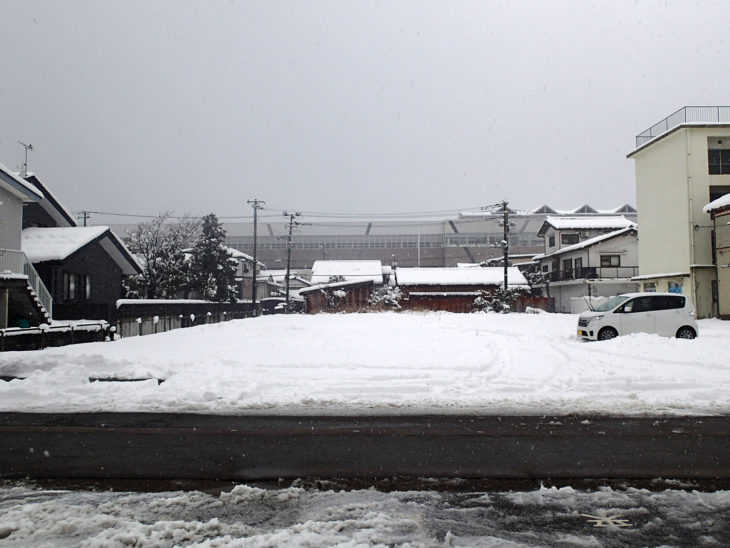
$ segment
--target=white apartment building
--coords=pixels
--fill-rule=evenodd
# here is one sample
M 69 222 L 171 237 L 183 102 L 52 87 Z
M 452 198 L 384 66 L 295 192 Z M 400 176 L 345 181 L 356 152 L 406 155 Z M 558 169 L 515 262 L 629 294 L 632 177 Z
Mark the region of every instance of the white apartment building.
M 639 275 L 634 279 L 641 283 L 643 290 L 669 291 L 691 295 L 699 319 L 718 315 L 716 269 L 712 254 L 714 234 L 713 225 L 709 214 L 702 210 L 705 205 L 730 191 L 730 107 L 684 107 L 636 137 L 636 149 L 627 156 L 635 161 L 636 192 L 639 221 Z

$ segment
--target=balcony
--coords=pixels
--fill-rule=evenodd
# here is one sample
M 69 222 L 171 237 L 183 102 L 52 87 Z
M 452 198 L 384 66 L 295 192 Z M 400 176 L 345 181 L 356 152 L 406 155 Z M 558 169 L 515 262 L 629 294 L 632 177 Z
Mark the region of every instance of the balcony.
M 730 124 L 730 106 L 685 106 L 662 120 L 636 136 L 636 147 L 638 148 L 649 141 L 683 123 L 726 123 Z
M 623 267 L 587 267 L 575 269 L 569 269 L 550 272 L 548 277 L 550 282 L 589 279 L 617 279 L 615 278 L 629 279 L 634 276 L 638 275 L 638 267 L 631 267 L 625 266 Z

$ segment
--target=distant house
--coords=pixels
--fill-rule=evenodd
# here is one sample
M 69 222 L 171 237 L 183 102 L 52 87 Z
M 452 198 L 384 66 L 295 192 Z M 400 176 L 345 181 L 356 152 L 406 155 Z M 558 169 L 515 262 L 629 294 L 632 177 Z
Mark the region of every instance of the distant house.
M 718 309 L 718 316 L 722 319 L 730 319 L 730 192 L 706 205 L 703 210 L 711 215 L 714 236 L 713 241 L 713 263 L 716 269 L 717 280 L 714 289 L 714 299 L 717 303 Z
M 22 233 L 22 249 L 36 268 L 55 301 L 54 315 L 55 319 L 109 319 L 114 302 L 123 297 L 122 277 L 139 274 L 141 270 L 135 259 L 120 239 L 106 226 L 94 227 L 33 227 L 24 229 Z
M 400 306 L 402 310 L 420 310 L 462 312 L 472 312 L 475 308 L 474 301 L 483 291 L 492 292 L 503 285 L 504 269 L 495 267 L 460 268 L 456 267 L 412 268 L 399 268 L 381 267 L 381 277 L 375 276 L 374 264 L 362 268 L 357 275 L 345 280 L 338 279 L 300 290 L 300 294 L 306 299 L 306 313 L 329 312 L 354 312 L 369 308 L 371 295 L 375 292 L 389 288 L 401 293 Z M 508 267 L 508 287 L 513 288 L 528 289 L 527 281 L 516 267 Z M 352 272 L 352 269 L 339 268 L 333 265 L 326 272 Z M 349 264 L 358 261 L 342 261 Z
M 492 292 L 504 285 L 504 267 L 469 267 L 465 268 L 453 267 L 445 268 L 396 268 L 392 274 L 391 284 L 401 289 L 406 308 L 410 310 L 434 310 L 456 312 L 472 312 L 474 308 L 474 301 L 483 291 Z M 528 282 L 517 267 L 507 267 L 508 289 L 529 289 Z
M 563 226 L 557 223 L 562 228 L 557 228 L 553 225 L 549 233 L 551 238 L 562 241 L 563 245 L 549 246 L 553 251 L 535 256 L 534 260 L 543 276 L 542 293 L 554 297 L 556 312 L 575 313 L 585 310 L 592 297 L 605 297 L 638 290 L 638 282 L 630 280 L 638 272 L 637 227 L 632 223 L 627 227 L 582 239 L 581 237 L 607 228 L 581 231 L 571 224 Z M 567 233 L 576 235 L 570 241 L 577 240 L 577 243 L 566 245 L 562 236 Z
M 0 163 L 0 329 L 14 326 L 23 327 L 48 322 L 52 314 L 52 298 L 30 262 L 21 250 L 21 240 L 24 205 L 43 201 L 43 194 L 27 182 L 10 171 Z

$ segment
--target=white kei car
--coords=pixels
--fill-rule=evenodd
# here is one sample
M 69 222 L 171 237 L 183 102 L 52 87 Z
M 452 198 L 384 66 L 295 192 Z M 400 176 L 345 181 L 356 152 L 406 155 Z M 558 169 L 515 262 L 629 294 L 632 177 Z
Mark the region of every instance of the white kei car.
M 692 303 L 688 297 L 680 294 L 647 292 L 623 294 L 611 298 L 594 309 L 580 314 L 578 322 L 577 333 L 580 338 L 591 340 L 607 340 L 622 335 L 639 332 L 654 333 L 664 336 L 689 339 L 693 339 L 699 334 Z

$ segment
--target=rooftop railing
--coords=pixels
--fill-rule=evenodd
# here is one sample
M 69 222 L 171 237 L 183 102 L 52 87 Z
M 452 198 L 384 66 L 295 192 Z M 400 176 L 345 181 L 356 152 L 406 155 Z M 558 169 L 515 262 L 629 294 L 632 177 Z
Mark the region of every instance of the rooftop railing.
M 730 123 L 730 106 L 686 106 L 673 113 L 636 136 L 636 146 L 637 148 L 649 141 L 683 123 Z
M 53 300 L 49 292 L 45 286 L 36 270 L 23 252 L 18 250 L 0 249 L 0 275 L 5 274 L 12 274 L 25 276 L 36 295 L 38 300 L 45 309 L 48 314 L 52 319 L 52 310 Z

